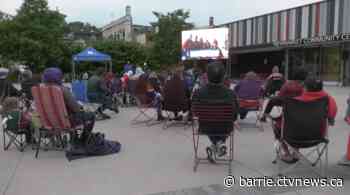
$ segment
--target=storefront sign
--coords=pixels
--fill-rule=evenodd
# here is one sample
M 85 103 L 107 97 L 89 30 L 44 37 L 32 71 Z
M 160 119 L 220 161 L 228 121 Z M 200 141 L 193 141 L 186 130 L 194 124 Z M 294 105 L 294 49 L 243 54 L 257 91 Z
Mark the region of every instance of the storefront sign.
M 300 46 L 300 47 L 323 43 L 329 42 L 333 42 L 350 41 L 350 33 L 341 33 L 343 34 L 333 35 L 329 35 L 317 37 L 301 39 L 296 40 L 292 41 L 278 42 L 274 43 L 275 46 L 280 47 L 291 47 Z

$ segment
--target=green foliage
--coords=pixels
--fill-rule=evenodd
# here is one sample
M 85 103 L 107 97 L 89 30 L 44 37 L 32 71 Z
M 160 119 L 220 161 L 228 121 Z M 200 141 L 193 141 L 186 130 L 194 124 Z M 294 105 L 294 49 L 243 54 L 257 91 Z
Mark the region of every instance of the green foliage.
M 162 66 L 166 66 L 176 64 L 180 61 L 181 53 L 181 31 L 193 28 L 193 24 L 185 22 L 190 17 L 190 12 L 181 9 L 165 14 L 157 12 L 152 13 L 157 17 L 158 21 L 152 25 L 158 30 L 152 37 L 153 46 L 152 53 L 151 57 L 154 62 Z
M 112 59 L 113 69 L 119 72 L 122 70 L 124 64 L 128 62 L 129 61 L 134 64 L 143 66 L 143 63 L 147 61 L 147 55 L 146 50 L 148 49 L 138 43 L 132 42 L 119 41 L 107 40 L 103 40 L 105 41 L 100 41 L 96 42 L 93 44 L 94 48 L 100 51 L 108 54 L 111 55 Z
M 47 66 L 57 65 L 62 64 L 65 50 L 65 46 L 63 40 L 65 21 L 65 16 L 57 11 L 49 10 L 46 0 L 25 0 L 14 19 L 0 22 L 0 55 L 6 59 L 24 63 L 32 67 L 34 70 L 39 71 L 43 69 Z

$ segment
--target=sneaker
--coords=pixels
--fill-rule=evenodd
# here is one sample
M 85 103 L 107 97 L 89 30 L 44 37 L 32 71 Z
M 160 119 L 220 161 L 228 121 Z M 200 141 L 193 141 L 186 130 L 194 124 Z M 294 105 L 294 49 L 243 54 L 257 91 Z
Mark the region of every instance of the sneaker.
M 218 157 L 222 157 L 226 155 L 227 153 L 227 145 L 226 147 L 225 143 L 219 142 L 216 147 L 216 152 Z
M 214 164 L 215 163 L 216 163 L 215 159 L 216 151 L 216 147 L 215 145 L 211 145 L 211 146 L 206 148 L 207 158 L 209 162 Z

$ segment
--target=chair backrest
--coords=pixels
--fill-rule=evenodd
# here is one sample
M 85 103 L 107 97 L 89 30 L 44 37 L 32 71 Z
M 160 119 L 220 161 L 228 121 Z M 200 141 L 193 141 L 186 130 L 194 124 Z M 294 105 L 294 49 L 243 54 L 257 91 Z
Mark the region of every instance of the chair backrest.
M 70 122 L 64 100 L 63 91 L 61 87 L 53 85 L 49 85 L 41 84 L 41 85 L 32 87 L 32 92 L 34 99 L 36 111 L 38 112 L 42 128 L 49 130 L 57 131 L 70 130 L 72 126 Z
M 232 123 L 233 125 L 233 120 L 235 112 L 233 104 L 214 103 L 198 102 L 192 102 L 192 108 L 191 106 L 192 112 L 194 117 L 198 117 L 199 122 L 220 123 Z
M 10 131 L 15 132 L 19 130 L 20 129 L 21 113 L 20 111 L 12 111 L 2 116 L 3 120 L 5 120 L 4 127 L 5 128 Z
M 322 129 L 326 130 L 327 126 L 328 100 L 327 96 L 326 97 L 311 101 L 303 101 L 292 98 L 287 98 L 284 103 L 283 110 L 283 131 L 282 135 L 284 140 L 295 142 L 304 142 L 324 139 L 324 132 L 322 132 Z
M 188 108 L 188 98 L 186 97 L 185 86 L 185 82 L 179 79 L 172 79 L 168 81 L 167 81 L 164 88 L 164 104 L 163 109 L 165 110 L 172 111 L 176 111 L 187 110 Z
M 285 80 L 283 78 L 279 77 L 272 77 L 271 80 L 271 85 L 274 90 L 280 90 L 283 85 L 285 82 Z
M 254 80 L 243 80 L 238 83 L 239 87 L 237 91 L 236 89 L 237 96 L 241 99 L 259 99 L 262 95 L 262 87 L 263 83 L 262 81 Z
M 87 85 L 86 81 L 81 81 L 77 80 L 72 82 L 72 90 L 73 94 L 76 99 L 76 100 L 81 102 L 86 103 L 88 102 L 87 93 Z

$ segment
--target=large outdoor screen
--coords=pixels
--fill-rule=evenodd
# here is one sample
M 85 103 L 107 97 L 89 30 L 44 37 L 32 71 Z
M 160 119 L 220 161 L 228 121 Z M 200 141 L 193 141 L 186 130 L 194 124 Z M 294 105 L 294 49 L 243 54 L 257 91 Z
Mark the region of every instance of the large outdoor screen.
M 213 29 L 209 29 L 191 30 L 182 32 L 182 60 L 197 59 L 224 59 L 228 58 L 228 28 L 215 28 Z

